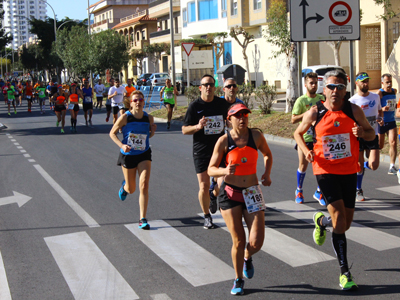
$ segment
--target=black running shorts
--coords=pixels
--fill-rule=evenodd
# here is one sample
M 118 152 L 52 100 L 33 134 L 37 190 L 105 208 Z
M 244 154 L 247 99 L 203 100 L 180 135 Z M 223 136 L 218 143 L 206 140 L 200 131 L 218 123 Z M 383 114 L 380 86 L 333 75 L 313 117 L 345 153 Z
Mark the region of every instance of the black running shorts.
M 152 161 L 151 156 L 151 149 L 150 147 L 147 151 L 141 154 L 135 155 L 125 155 L 120 152 L 117 163 L 117 165 L 121 166 L 127 169 L 133 169 L 137 167 L 140 162 L 145 161 Z

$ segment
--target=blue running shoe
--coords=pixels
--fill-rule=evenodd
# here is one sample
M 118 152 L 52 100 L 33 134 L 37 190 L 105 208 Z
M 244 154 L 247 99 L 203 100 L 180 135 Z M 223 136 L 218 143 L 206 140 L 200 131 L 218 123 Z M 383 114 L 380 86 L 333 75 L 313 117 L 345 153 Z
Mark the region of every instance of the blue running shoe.
M 239 278 L 234 281 L 233 289 L 232 287 L 231 294 L 234 295 L 243 295 L 244 293 L 243 286 L 244 288 L 244 280 L 240 278 Z
M 150 229 L 150 225 L 147 221 L 147 219 L 143 218 L 139 221 L 139 229 L 149 230 Z
M 302 204 L 304 202 L 304 198 L 302 192 L 302 190 L 296 189 L 295 196 L 295 202 L 298 204 Z
M 119 198 L 123 201 L 125 200 L 128 193 L 124 190 L 125 180 L 123 180 L 122 183 L 121 187 L 119 191 Z
M 251 279 L 254 275 L 254 267 L 252 263 L 252 257 L 250 257 L 250 258 L 244 261 L 243 274 L 247 279 Z
M 326 203 L 324 198 L 322 192 L 321 192 L 317 190 L 316 190 L 313 196 L 314 199 L 318 201 L 321 206 L 326 206 Z

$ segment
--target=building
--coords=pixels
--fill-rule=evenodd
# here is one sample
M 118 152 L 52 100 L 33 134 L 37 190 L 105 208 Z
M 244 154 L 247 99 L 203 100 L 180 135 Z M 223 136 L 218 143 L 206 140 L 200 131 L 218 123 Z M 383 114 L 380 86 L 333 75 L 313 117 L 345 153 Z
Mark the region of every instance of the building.
M 29 33 L 30 27 L 29 23 L 29 19 L 32 18 L 43 20 L 47 19 L 46 18 L 47 10 L 46 3 L 42 2 L 39 0 L 4 0 L 3 4 L 4 14 L 4 18 L 3 27 L 9 32 L 13 35 L 14 39 L 11 46 L 15 50 L 22 45 L 28 42 L 31 37 L 35 38 L 35 35 Z

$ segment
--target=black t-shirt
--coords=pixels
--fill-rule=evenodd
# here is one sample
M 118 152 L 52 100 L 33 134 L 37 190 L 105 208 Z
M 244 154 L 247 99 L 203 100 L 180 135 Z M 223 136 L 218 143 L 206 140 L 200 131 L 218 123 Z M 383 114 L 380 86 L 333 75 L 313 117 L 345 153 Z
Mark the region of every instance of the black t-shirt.
M 202 130 L 200 130 L 193 134 L 193 157 L 207 158 L 211 157 L 215 145 L 219 137 L 225 133 L 224 128 L 228 110 L 230 104 L 224 99 L 214 96 L 213 102 L 206 102 L 199 98 L 191 103 L 188 108 L 185 117 L 183 125 L 186 126 L 193 125 L 197 125 L 203 116 L 208 117 L 207 124 Z

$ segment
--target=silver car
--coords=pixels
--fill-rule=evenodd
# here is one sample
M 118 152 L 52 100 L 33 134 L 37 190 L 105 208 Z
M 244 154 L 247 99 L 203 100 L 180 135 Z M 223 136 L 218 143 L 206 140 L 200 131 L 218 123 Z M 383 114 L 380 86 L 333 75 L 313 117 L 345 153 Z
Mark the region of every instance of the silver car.
M 152 88 L 156 86 L 165 86 L 165 83 L 166 79 L 170 79 L 168 73 L 153 73 L 148 80 L 149 81 Z
M 302 71 L 302 87 L 303 93 L 305 93 L 304 80 L 304 78 L 307 73 L 314 72 L 318 74 L 318 89 L 316 93 L 321 94 L 323 93 L 323 78 L 325 74 L 326 73 L 333 70 L 339 70 L 342 72 L 346 74 L 346 73 L 342 67 L 334 65 L 317 65 L 313 66 L 308 66 L 303 68 Z M 347 92 L 350 92 L 350 86 L 349 81 L 350 79 L 348 75 L 347 76 L 348 81 L 347 88 Z

